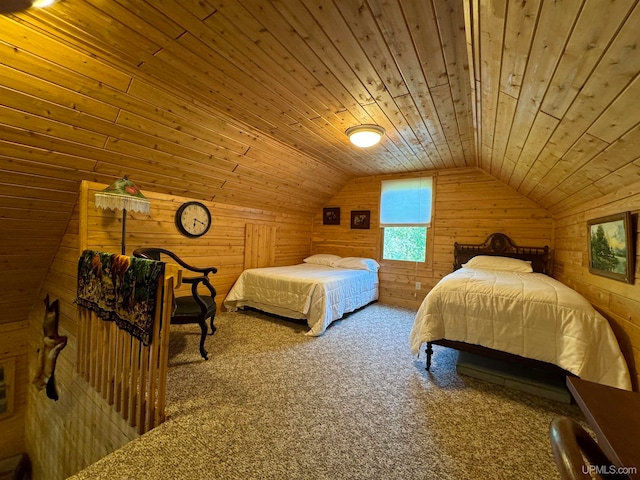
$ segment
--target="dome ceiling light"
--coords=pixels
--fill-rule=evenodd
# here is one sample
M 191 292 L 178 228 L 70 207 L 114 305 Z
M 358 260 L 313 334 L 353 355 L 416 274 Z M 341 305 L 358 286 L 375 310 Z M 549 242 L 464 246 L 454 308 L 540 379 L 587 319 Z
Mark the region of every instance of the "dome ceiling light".
M 345 133 L 353 144 L 360 147 L 369 147 L 378 143 L 381 139 L 385 132 L 384 128 L 380 126 L 371 124 L 372 125 L 361 125 L 348 128 Z
M 32 2 L 32 6 L 38 8 L 44 8 L 49 6 L 53 4 L 57 0 L 33 0 Z
M 0 14 L 12 13 L 16 13 L 24 11 L 31 7 L 42 8 L 52 5 L 57 0 L 0 0 Z

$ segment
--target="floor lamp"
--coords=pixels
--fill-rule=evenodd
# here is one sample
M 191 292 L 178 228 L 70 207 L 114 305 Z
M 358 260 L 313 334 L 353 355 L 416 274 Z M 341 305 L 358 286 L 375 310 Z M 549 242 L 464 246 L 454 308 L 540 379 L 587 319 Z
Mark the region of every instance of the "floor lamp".
M 126 220 L 127 210 L 146 214 L 150 214 L 150 202 L 141 192 L 135 184 L 124 175 L 124 178 L 117 180 L 102 191 L 95 193 L 95 204 L 98 208 L 115 210 L 119 209 L 123 210 L 122 227 L 122 245 L 121 254 L 125 256 L 126 226 Z

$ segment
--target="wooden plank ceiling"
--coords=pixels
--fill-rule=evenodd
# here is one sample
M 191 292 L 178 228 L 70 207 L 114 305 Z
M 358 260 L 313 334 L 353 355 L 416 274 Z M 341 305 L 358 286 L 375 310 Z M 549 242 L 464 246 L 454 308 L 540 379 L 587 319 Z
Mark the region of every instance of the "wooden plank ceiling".
M 480 167 L 554 213 L 639 181 L 640 145 L 639 69 L 640 6 L 631 0 L 530 0 L 525 2 L 461 0 L 60 0 L 50 8 L 0 15 L 0 267 L 14 274 L 0 276 L 0 308 L 14 312 L 1 321 L 22 320 L 52 259 L 74 205 L 80 179 L 109 183 L 121 175 L 128 174 L 142 189 L 263 209 L 315 213 L 353 176 L 473 166 Z M 351 146 L 343 131 L 364 122 L 382 125 L 387 133 L 380 145 L 364 150 Z

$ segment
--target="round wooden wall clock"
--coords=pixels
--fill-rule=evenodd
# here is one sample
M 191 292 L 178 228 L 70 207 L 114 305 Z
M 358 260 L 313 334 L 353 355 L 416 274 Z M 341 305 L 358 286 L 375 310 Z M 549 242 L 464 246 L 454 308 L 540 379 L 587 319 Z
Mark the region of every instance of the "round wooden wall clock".
M 203 236 L 209 229 L 211 225 L 211 215 L 209 210 L 204 204 L 194 201 L 184 203 L 179 207 L 176 213 L 175 219 L 178 230 L 184 235 L 191 238 L 197 238 Z

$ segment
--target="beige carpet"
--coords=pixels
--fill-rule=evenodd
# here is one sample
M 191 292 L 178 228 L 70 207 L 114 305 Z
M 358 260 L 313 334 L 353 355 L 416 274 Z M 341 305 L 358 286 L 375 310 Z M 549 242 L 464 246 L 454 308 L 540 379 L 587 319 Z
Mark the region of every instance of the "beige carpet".
M 431 373 L 425 372 L 423 361 L 413 358 L 407 345 L 415 312 L 374 304 L 333 324 L 321 338 L 305 337 L 305 326 L 255 312 L 223 313 L 216 318 L 217 333 L 206 340 L 211 359 L 205 363 L 198 355 L 199 328 L 191 326 L 172 326 L 167 422 L 81 472 L 73 478 L 150 479 L 558 479 L 548 439 L 548 425 L 555 415 L 568 415 L 585 422 L 578 408 L 456 374 L 454 351 L 437 346 Z

